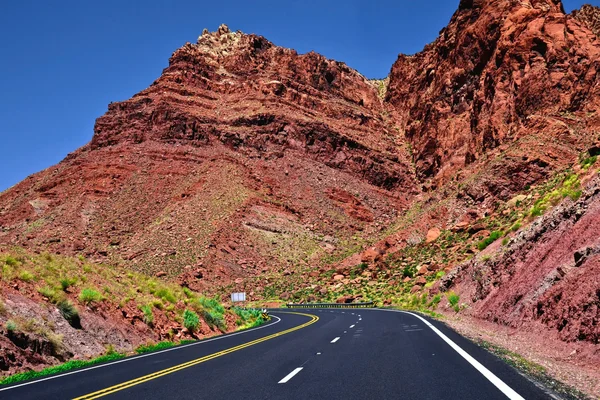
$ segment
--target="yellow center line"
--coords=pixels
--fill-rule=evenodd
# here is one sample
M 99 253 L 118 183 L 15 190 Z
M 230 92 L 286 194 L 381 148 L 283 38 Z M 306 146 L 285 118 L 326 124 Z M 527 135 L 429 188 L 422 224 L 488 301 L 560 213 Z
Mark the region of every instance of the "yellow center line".
M 75 400 L 88 400 L 100 398 L 145 382 L 194 366 L 219 357 L 254 345 L 292 332 L 308 326 L 318 321 L 318 317 L 313 315 L 293 312 L 286 312 L 284 313 L 306 316 L 311 318 L 311 320 L 298 326 L 270 335 L 215 353 L 159 371 L 143 376 L 88 394 L 74 399 Z

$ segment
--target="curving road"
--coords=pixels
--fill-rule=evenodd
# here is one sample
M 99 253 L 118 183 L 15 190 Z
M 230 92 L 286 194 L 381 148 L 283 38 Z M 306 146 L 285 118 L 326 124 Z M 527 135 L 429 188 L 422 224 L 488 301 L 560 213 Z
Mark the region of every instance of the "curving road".
M 0 387 L 0 399 L 176 399 L 470 399 L 549 399 L 549 395 L 529 381 L 505 363 L 440 323 L 410 313 L 373 309 L 321 309 L 317 310 L 272 310 L 273 321 L 267 325 L 250 330 L 72 372 L 6 387 Z

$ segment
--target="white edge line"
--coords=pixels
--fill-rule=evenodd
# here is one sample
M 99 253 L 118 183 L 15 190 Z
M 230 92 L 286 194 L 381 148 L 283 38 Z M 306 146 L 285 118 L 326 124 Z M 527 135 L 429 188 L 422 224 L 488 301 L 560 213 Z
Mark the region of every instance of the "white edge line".
M 349 328 L 351 329 L 355 327 L 355 325 L 351 325 Z
M 219 340 L 262 329 L 275 325 L 281 321 L 279 317 L 272 315 L 273 318 L 277 318 L 277 321 L 267 325 L 242 331 L 227 335 L 223 335 L 209 339 L 204 340 L 163 350 L 136 356 L 127 357 L 123 359 L 107 363 L 69 372 L 58 375 L 54 375 L 29 382 L 27 382 L 4 388 L 0 388 L 0 392 L 6 391 L 20 387 L 34 384 L 67 376 L 118 364 L 131 361 L 164 353 L 171 351 L 179 350 L 188 347 L 198 345 L 209 342 Z
M 340 338 L 341 337 L 337 337 L 330 342 L 330 343 L 334 343 L 337 342 Z
M 460 355 L 495 386 L 507 397 L 512 400 L 526 400 L 484 366 L 475 359 L 469 354 L 423 317 L 413 313 L 400 310 L 389 310 L 381 309 L 377 311 L 386 311 L 403 313 L 411 315 L 419 319 L 424 323 Z
M 286 383 L 291 379 L 303 369 L 303 367 L 299 367 L 295 369 L 277 383 L 281 384 Z

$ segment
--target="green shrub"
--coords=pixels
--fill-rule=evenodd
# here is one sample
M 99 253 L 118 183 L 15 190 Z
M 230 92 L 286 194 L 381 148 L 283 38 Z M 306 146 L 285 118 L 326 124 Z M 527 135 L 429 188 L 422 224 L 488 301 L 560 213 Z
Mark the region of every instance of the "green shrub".
M 223 306 L 221 304 L 218 299 L 214 298 L 210 298 L 202 297 L 199 300 L 199 302 L 203 308 L 211 310 L 219 314 L 224 314 L 225 310 Z
M 188 299 L 192 299 L 197 297 L 195 293 L 193 291 L 186 287 L 183 287 L 182 289 L 185 295 Z
M 46 286 L 39 288 L 38 287 L 38 291 L 42 296 L 47 298 L 52 301 L 55 299 L 56 295 L 56 291 L 52 288 L 51 287 L 46 285 Z
M 598 158 L 598 156 L 591 156 L 582 160 L 581 165 L 584 170 L 586 170 L 588 169 L 595 164 Z
M 5 327 L 8 332 L 15 332 L 18 328 L 17 324 L 12 320 L 8 320 L 5 324 Z
M 58 309 L 61 314 L 65 319 L 73 328 L 80 329 L 81 327 L 80 317 L 79 313 L 77 309 L 71 302 L 67 300 L 62 300 L 57 305 Z
M 11 256 L 6 256 L 4 260 L 4 263 L 9 266 L 13 267 L 18 265 L 19 264 L 18 260 Z
M 404 277 L 406 277 L 413 278 L 417 271 L 416 270 L 416 266 L 412 265 L 409 265 L 404 267 L 402 272 Z
M 202 312 L 202 316 L 205 321 L 206 321 L 208 325 L 212 327 L 215 326 L 222 331 L 226 329 L 224 321 L 222 317 L 222 315 L 204 310 Z
M 60 280 L 60 284 L 63 291 L 68 291 L 69 287 L 70 287 L 76 283 L 76 279 L 74 278 L 61 278 Z
M 442 270 L 437 272 L 435 277 L 436 279 L 440 279 L 445 275 L 445 271 Z
M 174 294 L 168 289 L 163 287 L 155 291 L 154 294 L 157 297 L 163 300 L 173 304 L 177 302 L 177 300 Z
M 25 270 L 26 271 L 22 271 L 19 275 L 19 279 L 22 281 L 26 282 L 30 282 L 34 279 L 34 275 L 30 272 Z
M 194 312 L 186 309 L 183 314 L 183 323 L 184 327 L 188 329 L 191 333 L 197 330 L 200 324 L 199 318 L 197 314 Z
M 153 308 L 149 305 L 145 305 L 140 307 L 140 308 L 144 315 L 143 319 L 146 324 L 150 326 L 152 326 L 153 325 L 154 317 L 152 309 Z
M 510 238 L 509 237 L 505 237 L 502 242 L 503 247 L 504 246 L 507 245 L 510 240 Z
M 85 288 L 80 292 L 79 299 L 79 300 L 88 305 L 94 302 L 97 302 L 102 300 L 102 298 L 101 294 L 97 291 L 93 289 L 89 288 Z
M 491 244 L 498 239 L 503 236 L 502 232 L 498 231 L 493 231 L 488 237 L 479 242 L 477 246 L 479 250 L 483 250 L 489 246 Z
M 447 293 L 447 298 L 451 306 L 456 306 L 460 300 L 460 296 L 454 292 L 453 291 L 451 291 Z
M 447 298 L 452 308 L 455 312 L 459 312 L 460 308 L 459 304 L 460 298 L 460 296 L 452 291 L 447 293 Z
M 436 294 L 428 304 L 427 307 L 429 308 L 433 308 L 433 309 L 437 308 L 437 307 L 441 300 L 442 296 L 440 294 Z
M 522 226 L 521 222 L 516 221 L 511 227 L 510 230 L 514 232 L 518 231 Z

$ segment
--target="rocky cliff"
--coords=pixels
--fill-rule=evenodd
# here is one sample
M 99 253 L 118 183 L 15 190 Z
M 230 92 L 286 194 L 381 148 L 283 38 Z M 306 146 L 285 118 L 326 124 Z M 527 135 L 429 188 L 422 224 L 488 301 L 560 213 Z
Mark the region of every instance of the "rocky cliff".
M 464 0 L 436 41 L 414 56 L 401 55 L 392 67 L 386 99 L 395 108 L 399 122 L 413 148 L 418 177 L 423 181 L 431 180 L 434 187 L 448 180 L 458 171 L 482 158 L 487 152 L 502 145 L 527 140 L 528 150 L 522 154 L 516 153 L 499 174 L 510 174 L 511 170 L 519 170 L 536 175 L 545 174 L 544 169 L 555 169 L 564 158 L 565 148 L 575 149 L 588 131 L 597 129 L 597 118 L 592 118 L 591 127 L 587 117 L 598 109 L 600 98 L 598 79 L 600 44 L 597 37 L 577 19 L 565 14 L 560 1 L 520 1 L 500 0 L 490 1 Z M 582 11 L 582 16 L 592 14 Z M 523 186 L 533 182 L 522 182 Z

